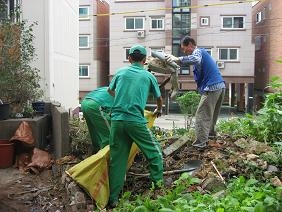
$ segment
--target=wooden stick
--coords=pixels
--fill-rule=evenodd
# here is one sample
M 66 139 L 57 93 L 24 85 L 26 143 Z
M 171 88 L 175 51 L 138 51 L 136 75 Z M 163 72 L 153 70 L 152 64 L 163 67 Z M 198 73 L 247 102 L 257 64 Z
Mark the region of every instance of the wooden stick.
M 190 172 L 198 168 L 188 168 L 186 169 L 177 170 L 165 171 L 162 173 L 165 175 L 174 174 L 186 172 Z M 140 177 L 145 177 L 150 176 L 150 173 L 140 174 L 141 173 L 128 172 L 129 175 Z
M 226 183 L 223 177 L 222 176 L 213 162 L 212 160 L 211 162 L 212 166 L 213 166 L 217 173 L 220 178 L 225 185 Z

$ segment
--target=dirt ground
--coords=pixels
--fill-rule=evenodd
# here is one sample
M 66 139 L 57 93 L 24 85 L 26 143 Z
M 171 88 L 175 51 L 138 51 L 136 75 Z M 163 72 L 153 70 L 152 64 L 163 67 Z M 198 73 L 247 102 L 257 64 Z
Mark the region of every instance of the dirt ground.
M 191 160 L 199 160 L 203 163 L 200 168 L 193 172 L 193 175 L 202 179 L 201 189 L 208 189 L 208 185 L 207 181 L 212 178 L 216 178 L 218 185 L 212 184 L 211 189 L 223 184 L 223 180 L 227 180 L 233 176 L 246 175 L 253 170 L 248 166 L 244 165 L 246 161 L 250 161 L 263 170 L 267 170 L 267 164 L 254 155 L 260 151 L 271 151 L 270 147 L 249 144 L 251 143 L 243 139 L 238 142 L 226 136 L 211 140 L 209 142 L 208 148 L 201 150 L 193 148 L 190 142 L 188 142 L 168 156 L 164 156 L 164 167 L 165 171 L 173 171 L 165 175 L 165 184 L 168 188 L 172 186 L 173 181 L 177 179 L 182 172 L 173 172 L 176 170 L 183 170 Z M 0 182 L 0 211 L 10 212 L 14 211 L 27 212 L 56 211 L 56 212 L 71 211 L 70 201 L 65 187 L 62 183 L 60 174 L 54 168 L 43 171 L 38 174 L 26 173 L 21 173 L 15 168 L 4 169 L 0 170 L 1 179 Z M 148 172 L 147 163 L 142 154 L 138 154 L 132 166 L 129 170 L 123 191 L 130 191 L 134 194 L 146 193 L 150 187 L 150 180 L 148 176 L 138 176 Z M 171 145 L 177 138 L 172 139 L 168 139 L 163 146 L 164 149 Z M 93 206 L 93 202 L 86 194 L 88 204 Z M 220 176 L 216 170 L 219 170 Z
M 59 211 L 68 211 L 66 207 L 69 203 L 66 191 L 64 187 L 60 182 L 60 178 L 54 178 L 51 170 L 46 170 L 38 174 L 22 173 L 16 168 L 10 168 L 8 169 L 4 169 L 0 171 L 2 180 L 0 186 L 0 211 L 11 212 L 17 211 L 22 212 L 55 211 L 59 209 Z M 2 182 L 5 178 L 7 182 Z M 2 173 L 5 171 L 5 174 Z

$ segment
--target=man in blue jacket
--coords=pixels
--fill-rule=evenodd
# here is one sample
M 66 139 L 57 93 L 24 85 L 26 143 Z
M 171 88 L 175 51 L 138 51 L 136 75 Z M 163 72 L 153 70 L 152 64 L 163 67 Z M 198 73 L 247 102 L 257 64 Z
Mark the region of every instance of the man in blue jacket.
M 168 55 L 166 60 L 169 62 L 173 61 L 177 63 L 188 64 L 194 65 L 193 66 L 194 79 L 197 84 L 197 88 L 201 95 L 201 99 L 197 109 L 196 116 L 195 126 L 196 130 L 196 141 L 192 145 L 199 148 L 205 148 L 207 145 L 209 136 L 216 136 L 215 127 L 220 111 L 222 103 L 224 98 L 225 90 L 225 83 L 218 68 L 214 59 L 208 54 L 206 50 L 201 48 L 197 48 L 195 40 L 189 36 L 185 36 L 181 41 L 181 48 L 183 52 L 188 55 L 180 57 L 176 57 L 172 55 Z

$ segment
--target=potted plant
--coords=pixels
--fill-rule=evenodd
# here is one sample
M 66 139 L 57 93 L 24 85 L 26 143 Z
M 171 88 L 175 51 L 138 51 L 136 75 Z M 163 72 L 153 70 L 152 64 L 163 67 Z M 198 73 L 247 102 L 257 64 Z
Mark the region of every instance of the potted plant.
M 39 85 L 40 77 L 38 73 L 39 70 L 31 66 L 31 62 L 35 59 L 35 49 L 33 45 L 33 41 L 34 37 L 32 28 L 33 28 L 35 24 L 27 25 L 26 21 L 19 21 L 15 22 L 11 20 L 8 19 L 1 21 L 0 28 L 0 97 L 2 101 L 2 104 L 9 104 L 11 109 L 11 115 L 13 114 L 22 113 L 25 105 L 35 99 L 39 99 L 43 95 L 43 91 L 41 90 Z
M 10 114 L 10 105 L 6 103 L 2 103 L 4 102 L 0 99 L 0 120 L 4 120 L 9 118 Z

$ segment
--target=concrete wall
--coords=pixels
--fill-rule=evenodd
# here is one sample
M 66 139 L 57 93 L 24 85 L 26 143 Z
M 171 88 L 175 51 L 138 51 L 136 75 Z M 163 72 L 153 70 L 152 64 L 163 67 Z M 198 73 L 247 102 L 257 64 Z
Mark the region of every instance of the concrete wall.
M 35 143 L 35 146 L 42 149 L 46 148 L 48 144 L 48 139 L 50 131 L 50 118 L 51 117 L 46 114 L 42 116 L 37 116 L 33 118 L 12 119 L 4 120 L 0 121 L 0 139 L 11 139 L 20 125 L 22 121 L 26 121 L 30 126 L 32 130 L 32 135 L 34 139 Z
M 63 109 L 65 108 L 59 107 L 56 105 L 52 104 L 51 106 L 52 122 L 52 145 L 54 149 L 53 153 L 54 153 L 55 158 L 59 158 L 65 156 L 70 150 L 69 129 L 69 116 L 68 112 Z
M 74 0 L 63 0 L 59 1 L 51 0 L 47 1 L 41 0 L 27 0 L 22 1 L 23 19 L 30 21 L 28 23 L 37 22 L 37 26 L 34 27 L 35 42 L 34 45 L 36 50 L 37 58 L 33 65 L 38 68 L 42 77 L 41 86 L 44 90 L 44 100 L 60 102 L 65 109 L 74 108 L 78 105 L 79 88 L 78 73 L 79 54 L 78 45 L 78 1 Z
M 32 118 L 9 119 L 0 121 L 0 139 L 11 139 L 20 125 L 22 121 L 26 121 L 30 126 L 32 130 L 32 135 L 35 142 L 35 146 L 41 149 L 49 148 L 52 154 L 55 158 L 59 158 L 64 156 L 68 154 L 70 150 L 69 129 L 69 115 L 67 111 L 62 107 L 58 104 L 52 103 L 45 103 L 44 115 L 36 116 Z

